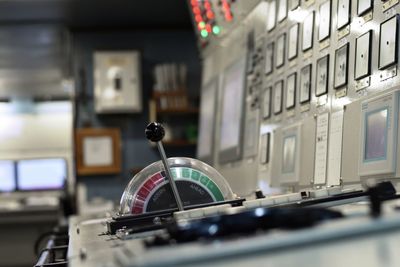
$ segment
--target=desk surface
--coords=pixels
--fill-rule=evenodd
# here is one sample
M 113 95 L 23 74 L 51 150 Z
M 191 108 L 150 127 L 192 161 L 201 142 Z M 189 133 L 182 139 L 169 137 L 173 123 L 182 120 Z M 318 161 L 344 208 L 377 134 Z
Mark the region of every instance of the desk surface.
M 90 219 L 77 217 L 70 218 L 70 245 L 68 253 L 69 266 L 147 266 L 225 266 L 270 266 L 327 266 L 400 266 L 400 256 L 397 251 L 400 246 L 400 213 L 393 208 L 400 202 L 392 201 L 384 204 L 384 215 L 378 219 L 372 219 L 368 216 L 369 208 L 365 203 L 356 203 L 335 207 L 346 214 L 347 218 L 340 220 L 327 222 L 312 228 L 294 231 L 272 231 L 247 237 L 236 238 L 228 241 L 196 242 L 180 245 L 173 245 L 148 249 L 144 247 L 142 239 L 153 234 L 152 232 L 134 235 L 128 240 L 120 240 L 114 236 L 106 235 L 105 218 Z

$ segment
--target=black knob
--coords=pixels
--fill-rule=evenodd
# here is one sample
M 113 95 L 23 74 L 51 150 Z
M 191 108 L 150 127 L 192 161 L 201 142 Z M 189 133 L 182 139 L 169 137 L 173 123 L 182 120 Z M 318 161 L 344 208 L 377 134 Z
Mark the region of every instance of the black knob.
M 151 122 L 153 123 L 148 124 L 145 130 L 145 134 L 147 139 L 153 142 L 158 142 L 162 140 L 165 135 L 165 131 L 163 126 L 162 125 L 162 124 L 155 122 Z

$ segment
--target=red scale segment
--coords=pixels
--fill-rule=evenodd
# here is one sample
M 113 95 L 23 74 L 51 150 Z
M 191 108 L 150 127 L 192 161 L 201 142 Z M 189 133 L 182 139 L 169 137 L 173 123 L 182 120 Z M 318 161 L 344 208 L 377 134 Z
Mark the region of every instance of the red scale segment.
M 143 210 L 144 204 L 146 200 L 154 188 L 156 188 L 158 184 L 162 183 L 164 181 L 164 177 L 162 176 L 160 172 L 155 174 L 146 180 L 146 182 L 139 188 L 138 192 L 135 197 L 134 203 L 132 207 L 132 213 L 135 214 L 139 214 L 143 213 Z

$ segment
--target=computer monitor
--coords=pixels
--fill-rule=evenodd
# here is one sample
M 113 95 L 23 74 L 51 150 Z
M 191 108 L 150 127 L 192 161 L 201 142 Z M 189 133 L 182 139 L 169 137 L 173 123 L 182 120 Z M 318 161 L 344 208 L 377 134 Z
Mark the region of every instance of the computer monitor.
M 219 159 L 220 163 L 225 163 L 241 159 L 242 155 L 243 132 L 244 110 L 245 80 L 245 75 L 246 59 L 244 55 L 224 70 L 223 88 L 222 111 L 221 118 L 219 142 Z
M 17 162 L 18 189 L 22 191 L 41 190 L 58 190 L 62 189 L 67 178 L 67 164 L 65 159 L 61 158 L 46 158 L 44 159 L 35 159 L 21 160 Z
M 218 84 L 218 80 L 217 78 L 210 81 L 202 88 L 201 95 L 200 117 L 199 128 L 199 137 L 197 151 L 197 157 L 203 161 L 204 161 L 212 165 L 213 161 L 214 133 L 215 118 L 216 110 L 216 104 Z
M 0 163 L 0 192 L 12 192 L 16 190 L 15 166 L 14 161 L 8 160 L 1 160 Z
M 361 130 L 361 135 L 359 169 L 360 176 L 364 176 L 385 174 L 394 173 L 397 159 L 397 136 L 399 101 L 399 92 L 396 91 L 361 102 L 361 117 L 362 121 Z

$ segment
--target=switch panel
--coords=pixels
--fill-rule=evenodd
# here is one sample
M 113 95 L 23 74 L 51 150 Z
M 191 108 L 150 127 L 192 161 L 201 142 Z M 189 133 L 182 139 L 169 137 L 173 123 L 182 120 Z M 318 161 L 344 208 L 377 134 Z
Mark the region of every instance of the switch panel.
M 312 65 L 310 64 L 301 69 L 300 74 L 300 103 L 305 103 L 310 101 L 311 91 L 311 77 Z
M 325 39 L 329 38 L 330 34 L 331 18 L 331 4 L 330 0 L 323 3 L 319 6 L 319 29 L 318 40 L 321 41 L 325 40 Z
M 391 18 L 387 20 L 380 25 L 380 30 L 379 53 L 379 69 L 383 69 L 396 63 L 397 62 L 398 46 L 398 15 L 396 15 Z
M 278 68 L 284 65 L 285 59 L 285 52 L 286 46 L 285 48 L 286 40 L 286 34 L 284 33 L 278 37 L 276 47 L 276 67 Z
M 344 27 L 350 23 L 351 0 L 338 0 L 337 15 L 337 28 L 340 29 Z
M 290 1 L 290 5 L 289 7 L 291 11 L 292 11 L 299 7 L 300 5 L 300 0 L 288 0 Z
M 94 82 L 95 104 L 95 109 L 97 113 L 134 113 L 142 111 L 142 94 L 140 68 L 140 54 L 136 51 L 96 51 L 94 54 Z
M 282 112 L 282 108 L 283 96 L 282 98 L 283 92 L 283 80 L 281 80 L 276 83 L 274 87 L 274 100 L 273 104 L 274 108 L 273 110 L 275 115 L 279 114 Z
M 315 14 L 313 10 L 304 20 L 303 22 L 302 41 L 302 50 L 305 51 L 312 48 L 313 46 L 314 25 L 314 20 Z
M 371 54 L 372 34 L 372 30 L 370 30 L 356 39 L 356 43 L 355 64 L 355 79 L 357 80 L 365 77 L 369 75 L 370 75 L 371 69 L 370 71 L 371 65 Z
M 263 97 L 262 113 L 262 117 L 263 119 L 267 119 L 270 118 L 271 112 L 271 99 L 272 89 L 271 87 L 267 87 L 264 92 Z
M 373 1 L 371 0 L 358 0 L 357 7 L 357 14 L 360 16 L 364 14 L 370 10 L 372 9 L 373 5 Z
M 321 96 L 327 93 L 328 91 L 329 70 L 329 55 L 326 55 L 318 60 L 317 62 L 316 77 L 316 88 L 315 95 L 317 96 Z
M 348 78 L 348 59 L 349 47 L 349 43 L 347 43 L 335 51 L 335 58 L 334 79 L 334 87 L 337 88 L 341 87 L 347 84 Z
M 267 31 L 270 31 L 274 29 L 276 25 L 276 10 L 277 12 L 276 5 L 276 0 L 272 0 L 268 2 L 268 8 L 267 25 Z
M 272 73 L 273 71 L 274 53 L 274 42 L 270 42 L 272 43 L 267 44 L 265 54 L 265 74 L 267 75 Z
M 277 17 L 278 22 L 282 22 L 287 16 L 288 9 L 287 5 L 287 1 L 289 0 L 278 0 L 279 2 Z
M 269 162 L 270 138 L 270 133 L 265 133 L 261 136 L 260 149 L 260 154 L 261 152 L 260 158 L 260 162 L 261 164 L 265 164 Z
M 294 73 L 290 75 L 289 75 L 287 79 L 286 88 L 286 109 L 290 109 L 295 107 L 296 88 L 297 75 L 298 74 Z
M 298 23 L 294 25 L 289 29 L 288 55 L 288 59 L 290 60 L 295 58 L 296 56 L 297 58 L 298 50 L 298 39 L 299 25 Z

